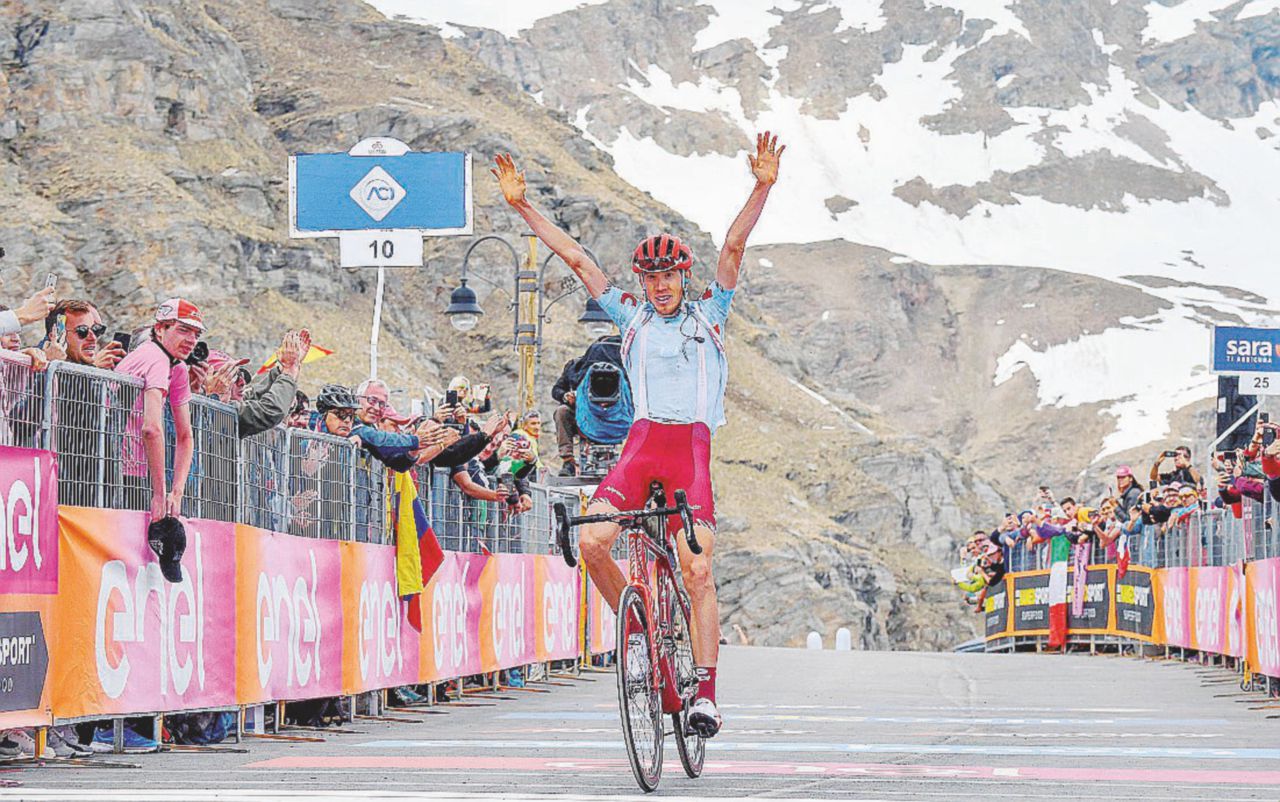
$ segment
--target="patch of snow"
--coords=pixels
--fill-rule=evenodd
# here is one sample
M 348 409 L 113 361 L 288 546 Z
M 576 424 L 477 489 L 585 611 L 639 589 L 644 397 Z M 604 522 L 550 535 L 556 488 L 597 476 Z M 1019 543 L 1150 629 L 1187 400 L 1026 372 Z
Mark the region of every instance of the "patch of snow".
M 761 257 L 763 258 L 759 258 L 758 263 L 761 266 L 765 268 L 771 268 L 775 265 L 770 259 Z
M 1280 10 L 1280 0 L 1255 0 L 1247 5 L 1236 15 L 1235 19 L 1240 20 L 1260 16 Z
M 786 377 L 788 381 L 811 398 L 817 401 L 822 405 L 831 409 L 847 422 L 851 427 L 863 434 L 871 435 L 873 432 L 842 409 L 834 404 L 823 395 L 790 377 Z
M 847 30 L 856 30 L 868 33 L 872 33 L 883 28 L 888 21 L 882 13 L 882 0 L 827 0 L 810 7 L 809 13 L 816 13 L 833 7 L 840 11 L 841 21 L 833 33 L 840 33 Z
M 995 325 L 1000 326 L 1004 325 L 1006 321 L 1003 319 L 998 319 L 995 324 Z
M 1094 28 L 1092 34 L 1093 39 L 1098 48 L 1105 54 L 1109 56 L 1120 50 L 1120 46 L 1116 45 L 1107 45 L 1101 30 Z
M 463 2 L 423 2 L 419 0 L 364 0 L 387 17 L 403 17 L 411 21 L 440 27 L 445 36 L 461 36 L 461 31 L 449 24 L 493 29 L 512 39 L 540 19 L 585 6 L 602 4 L 607 0 L 523 0 L 517 4 L 505 0 L 467 0 Z
M 1122 318 L 1120 326 L 1039 350 L 1022 341 L 1015 342 L 998 360 L 992 386 L 1000 386 L 1022 370 L 1028 370 L 1036 380 L 1039 407 L 1067 407 L 1110 402 L 1104 411 L 1116 418 L 1116 429 L 1106 437 L 1095 460 L 1165 437 L 1170 433 L 1170 412 L 1216 394 L 1216 380 L 1203 366 L 1209 334 L 1206 324 L 1186 308 L 1175 308 L 1144 319 Z M 1158 346 L 1160 358 L 1152 359 L 1152 348 Z
M 1194 32 L 1198 23 L 1215 21 L 1214 13 L 1232 5 L 1239 0 L 1185 0 L 1177 5 L 1167 6 L 1153 0 L 1147 3 L 1144 9 L 1148 17 L 1148 22 L 1141 35 L 1143 41 L 1172 42 L 1190 35 Z
M 984 33 L 982 41 L 1011 32 L 1016 33 L 1030 41 L 1031 35 L 1011 7 L 1017 5 L 1017 0 L 925 0 L 926 7 L 945 7 L 959 11 L 965 18 L 988 19 L 996 24 Z
M 1031 309 L 1036 307 L 1036 302 L 1030 302 L 1022 304 L 1022 308 L 1027 309 Z
M 1011 84 L 1016 78 L 1016 73 L 1011 72 L 1004 75 L 996 81 L 996 88 L 1004 88 Z
M 697 84 L 686 82 L 675 84 L 671 75 L 656 64 L 650 64 L 646 70 L 641 70 L 632 62 L 632 69 L 644 79 L 632 77 L 623 88 L 650 105 L 668 109 L 676 109 L 704 113 L 718 111 L 723 112 L 744 127 L 749 124 L 742 116 L 742 99 L 737 89 L 724 86 L 721 82 L 713 78 L 702 76 Z
M 770 30 L 780 22 L 780 14 L 797 10 L 800 6 L 799 0 L 705 0 L 699 5 L 708 5 L 714 8 L 715 14 L 710 18 L 708 26 L 698 31 L 695 37 L 694 51 L 701 51 L 725 42 L 743 38 L 752 41 L 758 50 L 764 49 L 770 37 Z
M 827 322 L 831 319 L 831 314 L 830 310 L 824 310 L 821 316 L 821 321 Z

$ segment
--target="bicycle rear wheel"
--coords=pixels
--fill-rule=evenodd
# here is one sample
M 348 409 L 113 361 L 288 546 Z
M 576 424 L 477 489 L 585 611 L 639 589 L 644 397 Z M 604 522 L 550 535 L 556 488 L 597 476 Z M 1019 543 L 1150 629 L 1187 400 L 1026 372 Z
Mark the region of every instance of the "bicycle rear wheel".
M 640 593 L 634 588 L 628 587 L 623 590 L 618 607 L 617 626 L 617 671 L 620 713 L 624 739 L 634 776 L 644 792 L 655 791 L 661 776 L 664 738 L 660 697 L 654 681 L 649 632 L 649 616 Z

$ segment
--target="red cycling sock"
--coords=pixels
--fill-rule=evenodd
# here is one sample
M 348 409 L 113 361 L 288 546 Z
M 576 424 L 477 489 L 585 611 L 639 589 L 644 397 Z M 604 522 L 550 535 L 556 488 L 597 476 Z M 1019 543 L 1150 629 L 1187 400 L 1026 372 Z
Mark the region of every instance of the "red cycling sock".
M 697 666 L 696 671 L 699 682 L 699 686 L 695 698 L 706 698 L 714 703 L 716 698 L 715 687 L 717 670 L 715 666 L 707 667 Z

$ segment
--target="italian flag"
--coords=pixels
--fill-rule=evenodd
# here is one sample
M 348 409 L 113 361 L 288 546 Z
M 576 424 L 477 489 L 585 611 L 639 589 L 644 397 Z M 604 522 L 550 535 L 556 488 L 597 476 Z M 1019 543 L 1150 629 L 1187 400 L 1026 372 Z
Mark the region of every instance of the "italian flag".
M 1067 631 L 1067 565 L 1070 545 L 1066 537 L 1058 536 L 1050 540 L 1050 550 L 1051 560 L 1048 589 L 1049 619 L 1049 635 L 1048 646 L 1053 649 L 1065 646 Z

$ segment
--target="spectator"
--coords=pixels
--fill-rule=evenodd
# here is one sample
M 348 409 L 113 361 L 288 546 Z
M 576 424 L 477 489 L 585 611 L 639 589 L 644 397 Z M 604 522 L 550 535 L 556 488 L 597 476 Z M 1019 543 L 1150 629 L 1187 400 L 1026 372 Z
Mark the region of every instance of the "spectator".
M 125 352 L 121 344 L 113 339 L 104 343 L 102 339 L 106 332 L 97 307 L 87 300 L 65 299 L 57 302 L 45 318 L 45 339 L 53 339 L 54 330 L 59 316 L 63 316 L 65 323 L 65 343 L 66 361 L 74 364 L 87 365 L 111 371 L 124 358 Z
M 13 310 L 7 309 L 0 311 L 0 335 L 15 333 L 28 324 L 41 320 L 47 315 L 54 305 L 54 289 L 47 287 L 27 298 L 23 303 Z
M 1140 497 L 1144 491 L 1143 487 L 1137 483 L 1129 466 L 1125 465 L 1119 467 L 1116 472 L 1117 494 L 1117 515 L 1123 519 L 1128 517 L 1129 511 L 1137 505 Z
M 312 415 L 308 426 L 311 430 L 346 438 L 350 437 L 359 404 L 356 398 L 344 385 L 328 384 L 322 388 L 316 399 L 316 410 Z
M 390 433 L 402 433 L 406 425 L 411 422 L 412 418 L 398 412 L 392 407 L 388 405 L 383 412 L 380 420 L 377 426 L 382 431 Z
M 556 430 L 558 455 L 563 463 L 559 475 L 565 477 L 576 476 L 575 441 L 580 435 L 576 420 L 576 399 L 578 387 L 590 366 L 598 362 L 607 362 L 625 371 L 620 354 L 621 337 L 617 335 L 607 335 L 598 339 L 578 358 L 567 362 L 551 393 L 558 405 L 553 414 Z
M 1149 478 L 1153 486 L 1158 485 L 1167 485 L 1175 482 L 1185 485 L 1200 487 L 1203 483 L 1202 477 L 1192 464 L 1192 453 L 1190 448 L 1184 445 L 1175 448 L 1172 452 L 1162 451 L 1157 457 L 1150 470 Z M 1170 472 L 1162 472 L 1161 468 L 1165 460 L 1172 456 L 1174 467 Z
M 359 403 L 357 411 L 357 418 L 362 424 L 372 427 L 377 427 L 384 411 L 389 405 L 389 389 L 385 382 L 375 379 L 370 379 L 361 383 L 356 391 L 356 397 Z
M 302 390 L 296 390 L 291 410 L 283 424 L 288 428 L 308 428 L 311 414 L 309 397 Z
M 20 331 L 14 331 L 0 336 L 0 349 L 25 354 L 31 359 L 31 367 L 34 372 L 39 372 L 46 369 L 50 360 L 45 350 L 32 347 L 22 347 Z M 0 312 L 9 311 L 7 306 L 0 304 Z M 51 348 L 56 346 L 49 344 Z
M 149 510 L 153 521 L 181 514 L 183 496 L 193 457 L 193 437 L 188 403 L 191 397 L 188 367 L 185 361 L 191 354 L 199 337 L 206 330 L 199 308 L 184 299 L 174 298 L 164 302 L 157 309 L 149 338 L 117 364 L 115 371 L 142 379 L 140 439 L 143 453 L 137 451 L 138 441 L 132 438 L 126 439 L 124 471 L 134 495 L 134 506 L 139 501 L 138 496 L 150 487 Z M 166 489 L 164 404 L 167 400 L 172 411 L 175 433 L 172 488 Z
M 274 428 L 282 423 L 295 409 L 298 394 L 297 383 L 303 358 L 310 348 L 310 334 L 305 330 L 286 332 L 276 355 L 276 364 L 251 380 L 243 366 L 249 360 L 235 360 L 222 351 L 211 351 L 208 360 L 210 373 L 205 390 L 210 396 L 232 403 L 237 409 L 239 435 L 242 439 Z

